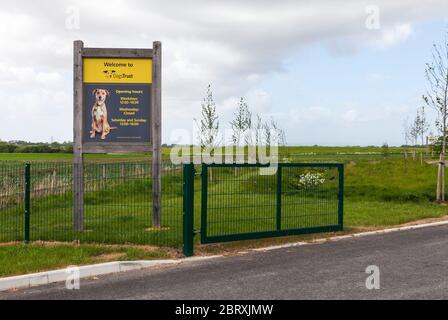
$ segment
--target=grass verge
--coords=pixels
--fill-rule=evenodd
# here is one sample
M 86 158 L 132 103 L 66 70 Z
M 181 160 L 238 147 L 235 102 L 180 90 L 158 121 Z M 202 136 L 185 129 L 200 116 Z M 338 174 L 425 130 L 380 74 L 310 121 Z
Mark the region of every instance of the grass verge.
M 170 259 L 178 257 L 180 255 L 173 250 L 146 246 L 126 246 L 104 245 L 81 244 L 81 245 L 58 243 L 32 243 L 28 244 L 16 243 L 0 244 L 0 277 L 10 276 L 51 270 L 59 268 L 63 268 L 72 265 L 83 265 L 113 261 L 149 260 L 156 259 Z

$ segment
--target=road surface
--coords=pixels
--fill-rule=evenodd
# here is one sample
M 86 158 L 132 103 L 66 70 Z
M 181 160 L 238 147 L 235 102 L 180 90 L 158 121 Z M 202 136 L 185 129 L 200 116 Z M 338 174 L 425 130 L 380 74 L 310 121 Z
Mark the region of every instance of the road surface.
M 102 276 L 98 279 L 81 280 L 80 290 L 67 290 L 64 283 L 60 283 L 0 294 L 0 299 L 431 299 L 448 299 L 448 225 L 376 235 L 332 241 L 321 244 L 314 244 L 273 250 L 185 263 L 175 266 Z M 366 289 L 366 268 L 370 265 L 378 266 L 380 274 L 379 281 L 380 289 Z

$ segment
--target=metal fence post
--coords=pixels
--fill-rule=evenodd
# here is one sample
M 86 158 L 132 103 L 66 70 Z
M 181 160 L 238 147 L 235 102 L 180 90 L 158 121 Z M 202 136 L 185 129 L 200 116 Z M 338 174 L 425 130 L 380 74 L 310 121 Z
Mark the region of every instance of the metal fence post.
M 31 192 L 30 183 L 31 178 L 30 171 L 30 163 L 26 163 L 25 166 L 25 218 L 24 233 L 25 242 L 29 242 L 30 240 L 30 190 Z
M 186 256 L 190 256 L 194 255 L 194 163 L 183 164 L 183 254 Z
M 343 230 L 343 212 L 344 188 L 344 164 L 340 164 L 338 167 L 339 179 L 338 200 L 338 224 L 340 228 L 340 230 Z
M 276 222 L 276 228 L 277 230 L 281 230 L 281 224 L 282 194 L 282 168 L 281 164 L 277 164 L 277 203 Z
M 202 164 L 201 175 L 201 180 L 202 178 L 201 185 L 201 222 L 200 233 L 201 239 L 201 243 L 205 243 L 207 238 L 207 221 L 208 193 L 208 168 L 209 168 L 207 164 Z

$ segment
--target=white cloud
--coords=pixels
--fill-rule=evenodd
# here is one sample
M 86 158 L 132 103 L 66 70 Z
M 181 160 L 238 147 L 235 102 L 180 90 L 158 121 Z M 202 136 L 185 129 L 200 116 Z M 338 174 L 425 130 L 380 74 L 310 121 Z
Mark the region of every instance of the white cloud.
M 58 120 L 66 124 L 71 124 L 72 56 L 72 40 L 83 39 L 86 46 L 107 47 L 150 47 L 153 40 L 161 40 L 163 44 L 163 125 L 165 138 L 173 128 L 191 128 L 191 119 L 199 114 L 200 103 L 208 83 L 212 83 L 217 101 L 224 111 L 224 119 L 233 113 L 238 97 L 246 95 L 258 112 L 272 113 L 270 94 L 258 88 L 265 77 L 280 72 L 286 72 L 284 62 L 309 44 L 320 43 L 326 44 L 340 54 L 350 54 L 365 46 L 389 47 L 405 41 L 412 33 L 412 25 L 419 21 L 443 16 L 448 9 L 448 2 L 444 0 L 405 0 L 398 2 L 379 0 L 374 3 L 380 8 L 381 28 L 378 32 L 365 29 L 365 7 L 371 3 L 366 0 L 325 0 L 316 2 L 289 0 L 278 2 L 265 0 L 255 1 L 228 0 L 219 2 L 202 0 L 189 1 L 173 0 L 164 2 L 141 0 L 128 1 L 120 0 L 97 0 L 93 6 L 92 1 L 74 0 L 69 2 L 48 0 L 36 1 L 15 0 L 3 3 L 0 15 L 0 37 L 5 45 L 0 52 L 0 85 L 7 85 L 10 91 L 0 93 L 0 98 L 7 99 L 9 108 L 20 109 L 22 92 L 16 88 L 28 87 L 27 101 L 47 123 L 54 118 L 52 103 L 61 103 L 65 111 Z M 0 138 L 5 139 L 48 139 L 52 136 L 59 140 L 71 139 L 72 131 L 70 126 L 55 130 L 53 126 L 39 126 L 34 119 L 26 119 L 24 124 L 30 131 L 10 130 L 13 124 L 7 124 Z M 70 5 L 80 9 L 80 30 L 70 30 L 65 28 L 66 10 Z M 57 102 L 51 97 L 42 96 L 42 88 L 52 93 L 60 92 L 65 98 Z

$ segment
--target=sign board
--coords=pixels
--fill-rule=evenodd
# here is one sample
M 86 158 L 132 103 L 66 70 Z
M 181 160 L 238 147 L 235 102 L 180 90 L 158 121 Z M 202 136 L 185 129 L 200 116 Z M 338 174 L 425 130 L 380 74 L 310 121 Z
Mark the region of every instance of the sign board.
M 73 177 L 74 185 L 74 229 L 82 232 L 84 224 L 84 175 L 83 154 L 88 153 L 135 153 L 152 152 L 152 181 L 153 227 L 160 227 L 161 203 L 161 48 L 161 42 L 153 42 L 153 49 L 103 48 L 86 48 L 82 41 L 74 41 L 74 140 Z
M 128 59 L 122 58 L 118 59 L 104 58 L 83 58 L 83 131 L 82 135 L 83 143 L 96 143 L 100 144 L 105 142 L 120 143 L 124 142 L 129 143 L 133 142 L 150 144 L 151 91 L 152 75 L 152 59 Z

